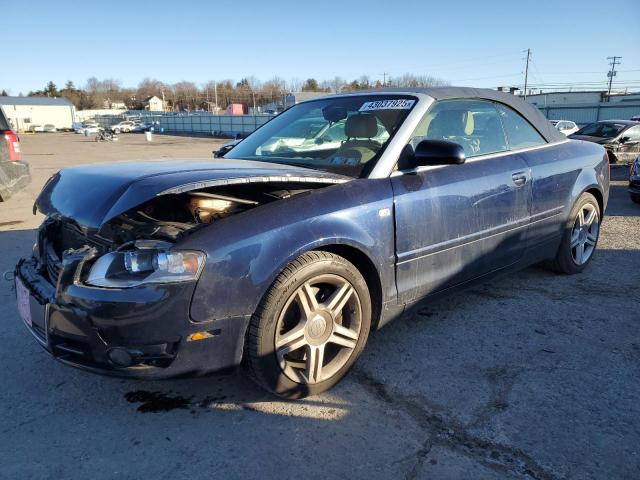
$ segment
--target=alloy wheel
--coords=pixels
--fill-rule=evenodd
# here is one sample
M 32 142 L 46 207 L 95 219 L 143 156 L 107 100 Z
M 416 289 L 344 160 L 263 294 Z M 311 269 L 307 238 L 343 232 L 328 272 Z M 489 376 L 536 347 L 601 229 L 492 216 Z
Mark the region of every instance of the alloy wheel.
M 303 384 L 315 384 L 331 378 L 347 363 L 355 350 L 359 339 L 362 321 L 362 309 L 359 296 L 352 284 L 342 277 L 332 274 L 325 274 L 314 277 L 303 284 L 292 294 L 285 304 L 278 319 L 275 338 L 275 352 L 282 371 L 292 381 Z
M 577 265 L 583 265 L 590 259 L 595 249 L 599 232 L 599 219 L 596 207 L 590 203 L 585 203 L 580 209 L 576 218 L 574 224 L 571 234 L 570 246 L 573 259 Z

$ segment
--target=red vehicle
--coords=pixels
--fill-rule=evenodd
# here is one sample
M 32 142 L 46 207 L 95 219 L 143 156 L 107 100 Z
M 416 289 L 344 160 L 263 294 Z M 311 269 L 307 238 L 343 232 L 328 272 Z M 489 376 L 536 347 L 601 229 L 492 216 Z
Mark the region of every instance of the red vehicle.
M 18 135 L 11 129 L 9 123 L 0 108 L 0 201 L 5 201 L 16 191 L 22 188 L 30 182 L 31 178 L 30 169 L 28 163 L 22 160 L 22 154 L 20 148 L 20 143 Z

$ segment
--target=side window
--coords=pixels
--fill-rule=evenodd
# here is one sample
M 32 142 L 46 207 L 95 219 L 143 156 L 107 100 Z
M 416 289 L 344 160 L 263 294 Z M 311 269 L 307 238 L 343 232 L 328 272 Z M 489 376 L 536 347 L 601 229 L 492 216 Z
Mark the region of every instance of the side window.
M 535 130 L 533 126 L 518 113 L 508 107 L 499 104 L 497 107 L 507 136 L 510 150 L 515 150 L 542 145 L 546 143 L 545 139 Z
M 414 149 L 421 140 L 448 140 L 460 144 L 464 149 L 466 157 L 471 157 L 508 150 L 504 132 L 494 103 L 489 101 L 460 99 L 462 100 L 449 100 L 438 102 L 429 110 L 416 129 L 410 141 Z

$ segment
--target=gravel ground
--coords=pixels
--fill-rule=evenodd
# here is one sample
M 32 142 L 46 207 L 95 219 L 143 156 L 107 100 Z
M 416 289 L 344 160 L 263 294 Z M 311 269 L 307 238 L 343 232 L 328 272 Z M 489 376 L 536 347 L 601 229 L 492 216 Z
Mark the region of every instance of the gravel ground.
M 0 478 L 225 478 L 364 478 L 583 479 L 596 478 L 619 479 L 640 478 L 640 315 L 635 299 L 640 285 L 640 207 L 631 203 L 625 191 L 625 169 L 616 168 L 598 251 L 586 272 L 572 277 L 558 276 L 534 267 L 433 303 L 375 334 L 353 372 L 332 392 L 302 401 L 284 402 L 262 392 L 241 374 L 159 382 L 145 382 L 101 377 L 71 369 L 49 359 L 18 320 L 10 282 L 0 285 L 0 315 L 4 328 L 0 351 Z M 162 158 L 206 158 L 222 142 L 213 139 L 157 136 L 148 144 L 141 135 L 122 135 L 117 143 L 96 143 L 74 134 L 23 136 L 22 149 L 34 169 L 34 183 L 0 206 L 0 271 L 11 270 L 19 257 L 29 253 L 41 217 L 30 214 L 33 201 L 47 177 L 62 166 L 97 161 Z

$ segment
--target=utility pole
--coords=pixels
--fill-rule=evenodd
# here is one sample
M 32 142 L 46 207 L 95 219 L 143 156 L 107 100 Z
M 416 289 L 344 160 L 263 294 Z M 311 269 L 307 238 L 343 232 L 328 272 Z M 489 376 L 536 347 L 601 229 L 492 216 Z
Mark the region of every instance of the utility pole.
M 526 51 L 527 53 L 525 70 L 524 89 L 524 100 L 526 100 L 527 96 L 528 75 L 529 64 L 531 53 L 530 49 L 529 47 Z
M 215 114 L 218 115 L 218 104 L 217 85 L 217 81 L 214 81 L 214 89 L 215 107 Z
M 606 74 L 609 78 L 609 83 L 608 90 L 607 101 L 610 101 L 610 97 L 611 93 L 613 77 L 617 75 L 615 69 L 616 65 L 620 65 L 619 59 L 620 61 L 622 57 L 618 56 L 615 56 L 606 58 L 611 61 L 609 64 L 611 65 L 611 70 Z

